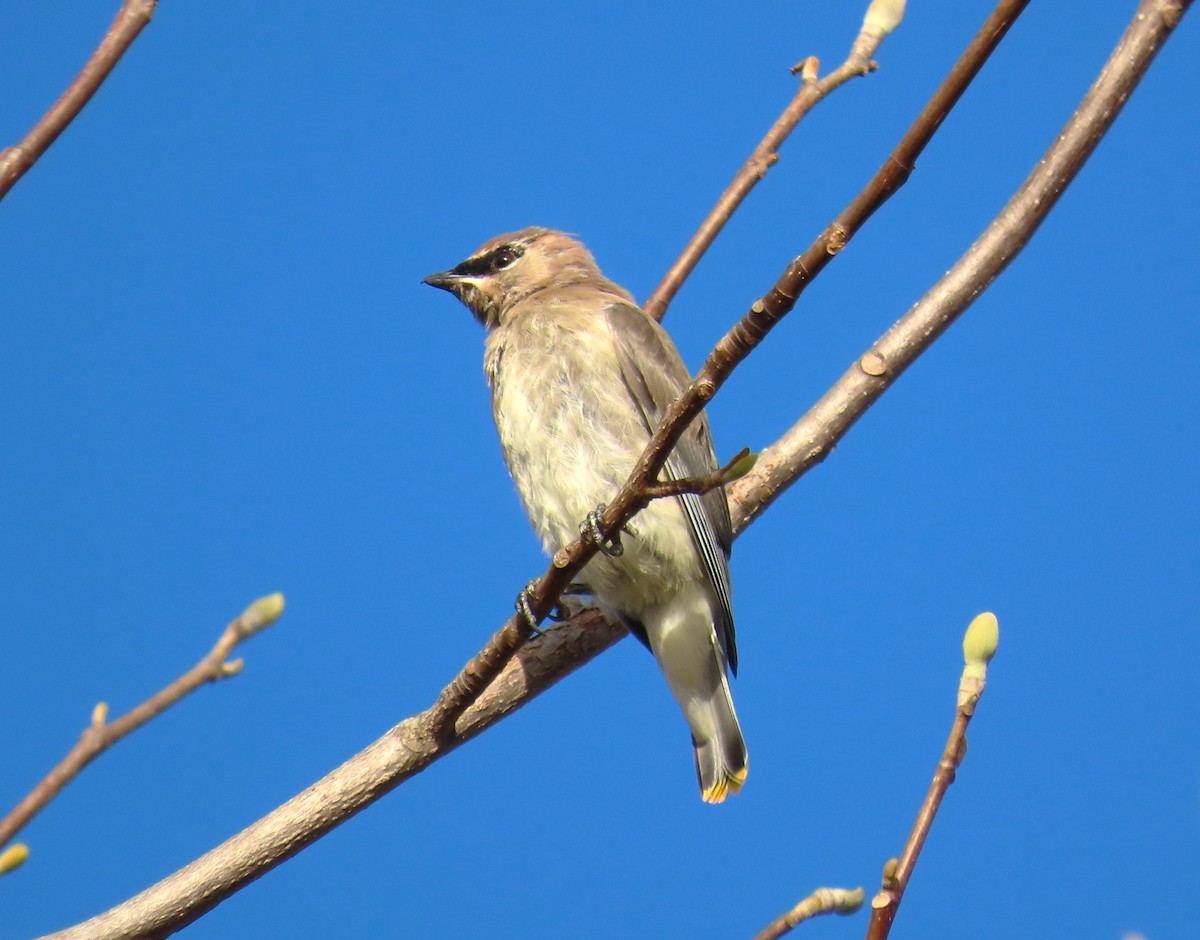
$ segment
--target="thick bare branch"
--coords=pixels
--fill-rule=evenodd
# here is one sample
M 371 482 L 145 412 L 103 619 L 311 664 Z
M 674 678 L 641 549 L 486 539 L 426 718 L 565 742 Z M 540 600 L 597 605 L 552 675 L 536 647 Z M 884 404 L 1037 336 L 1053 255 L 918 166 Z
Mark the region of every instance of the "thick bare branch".
M 779 159 L 779 149 L 790 134 L 815 105 L 852 78 L 869 74 L 877 65 L 871 60 L 887 34 L 898 23 L 878 16 L 879 0 L 870 5 L 862 27 L 847 59 L 837 68 L 821 79 L 817 79 L 817 59 L 810 57 L 791 70 L 800 73 L 802 82 L 794 97 L 745 162 L 659 284 L 642 307 L 651 316 L 660 321 L 675 295 L 725 225 L 750 192 Z
M 196 665 L 160 691 L 113 722 L 107 722 L 107 704 L 101 703 L 94 708 L 91 722 L 74 746 L 34 789 L 21 800 L 0 823 L 0 845 L 5 844 L 18 832 L 94 759 L 114 744 L 202 686 L 237 674 L 242 668 L 242 660 L 229 661 L 228 656 L 237 645 L 273 623 L 282 611 L 284 602 L 282 594 L 274 594 L 255 601 L 237 618 L 228 625 L 215 645 Z
M 45 152 L 88 102 L 144 27 L 149 23 L 158 0 L 124 0 L 118 12 L 101 43 L 80 72 L 56 102 L 19 143 L 0 152 L 0 200 L 4 197 L 20 178 Z

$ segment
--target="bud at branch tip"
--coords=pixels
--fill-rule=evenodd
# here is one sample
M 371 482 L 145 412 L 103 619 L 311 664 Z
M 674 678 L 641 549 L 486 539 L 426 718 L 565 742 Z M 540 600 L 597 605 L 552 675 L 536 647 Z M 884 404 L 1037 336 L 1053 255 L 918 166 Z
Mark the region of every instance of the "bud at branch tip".
M 107 702 L 101 701 L 94 706 L 91 717 L 91 725 L 94 727 L 101 727 L 105 724 L 108 715 L 109 707 Z
M 986 666 L 994 656 L 998 648 L 999 634 L 998 621 L 994 613 L 984 612 L 975 617 L 968 627 L 964 637 L 963 645 L 964 659 L 967 665 L 975 665 Z
M 984 690 L 988 664 L 997 650 L 999 638 L 998 620 L 992 612 L 984 612 L 975 617 L 967 629 L 963 643 L 965 665 L 960 682 L 958 697 L 958 707 L 968 715 L 973 714 L 975 703 Z
M 0 875 L 8 874 L 20 866 L 27 860 L 29 853 L 28 845 L 22 843 L 14 843 L 0 852 Z
M 902 20 L 905 10 L 905 0 L 873 0 L 864 18 L 863 25 L 864 30 L 877 30 L 885 35 L 889 33 L 896 28 Z
M 722 483 L 727 484 L 741 478 L 750 472 L 757 462 L 758 454 L 745 448 L 736 456 L 722 475 Z
M 248 606 L 238 619 L 238 631 L 243 638 L 248 637 L 264 629 L 274 623 L 284 610 L 285 602 L 283 593 L 275 593 L 258 599 Z

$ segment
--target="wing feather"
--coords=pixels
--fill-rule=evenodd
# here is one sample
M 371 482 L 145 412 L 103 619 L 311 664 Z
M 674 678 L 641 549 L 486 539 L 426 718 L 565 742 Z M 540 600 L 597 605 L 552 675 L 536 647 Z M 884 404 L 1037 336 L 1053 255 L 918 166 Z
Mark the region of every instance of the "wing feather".
M 617 302 L 606 307 L 606 314 L 625 385 L 639 410 L 648 434 L 653 434 L 670 404 L 686 390 L 691 380 L 679 354 L 663 329 L 637 306 Z M 717 637 L 731 671 L 736 675 L 737 667 L 736 637 L 731 604 L 731 582 L 727 563 L 732 543 L 732 526 L 724 489 L 719 487 L 703 495 L 686 494 L 676 497 L 683 511 L 708 584 L 713 595 Z M 700 414 L 686 431 L 666 461 L 664 469 L 667 478 L 674 480 L 709 474 L 718 468 L 706 414 Z

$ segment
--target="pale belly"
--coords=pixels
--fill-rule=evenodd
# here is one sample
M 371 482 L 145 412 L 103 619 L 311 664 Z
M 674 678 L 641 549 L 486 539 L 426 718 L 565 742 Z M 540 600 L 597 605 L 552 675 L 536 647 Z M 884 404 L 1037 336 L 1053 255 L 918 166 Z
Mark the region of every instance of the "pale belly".
M 533 526 L 549 554 L 579 537 L 579 526 L 590 511 L 612 499 L 623 484 L 649 437 L 639 414 L 618 376 L 602 370 L 595 361 L 565 363 L 559 358 L 544 356 L 519 361 L 509 348 L 493 378 L 494 410 L 507 464 Z M 583 578 L 600 600 L 635 618 L 674 595 L 683 583 L 701 575 L 687 522 L 675 499 L 656 500 L 629 523 L 634 534 L 622 533 L 623 554 L 617 557 L 597 555 L 583 571 Z M 516 366 L 527 379 L 519 388 L 507 379 Z M 595 390 L 606 386 L 612 394 L 595 394 Z M 525 388 L 537 388 L 537 394 L 527 394 Z

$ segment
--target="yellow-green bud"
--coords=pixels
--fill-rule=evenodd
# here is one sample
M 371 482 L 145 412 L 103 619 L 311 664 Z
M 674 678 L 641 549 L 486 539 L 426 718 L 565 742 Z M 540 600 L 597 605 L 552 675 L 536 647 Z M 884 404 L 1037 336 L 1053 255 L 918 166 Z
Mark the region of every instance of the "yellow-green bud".
M 986 666 L 995 654 L 997 650 L 999 638 L 998 620 L 992 612 L 984 612 L 975 617 L 968 627 L 963 641 L 964 660 L 968 666 L 975 664 Z
M 866 894 L 861 886 L 854 889 L 830 889 L 832 900 L 831 910 L 835 913 L 842 914 L 850 914 L 859 910 L 864 902 Z
M 0 852 L 0 875 L 8 874 L 20 866 L 27 860 L 29 853 L 28 845 L 22 843 L 14 843 Z
M 94 706 L 91 718 L 91 724 L 95 727 L 100 727 L 104 725 L 107 719 L 109 710 L 109 706 L 107 702 L 101 701 Z
M 864 30 L 873 29 L 878 30 L 886 35 L 892 31 L 902 20 L 905 10 L 905 0 L 873 0 L 864 18 L 863 25 Z
M 975 617 L 967 629 L 963 643 L 965 665 L 960 682 L 957 706 L 968 715 L 973 714 L 975 703 L 985 688 L 987 668 L 989 662 L 997 650 L 999 638 L 998 620 L 992 612 L 984 612 Z
M 727 484 L 744 476 L 752 470 L 758 460 L 758 454 L 750 452 L 748 448 L 743 448 L 729 468 L 722 476 L 722 482 Z
M 280 616 L 284 609 L 285 603 L 284 595 L 280 593 L 275 593 L 258 599 L 248 606 L 239 619 L 238 630 L 242 637 L 248 637 L 268 627 Z

